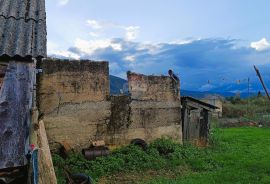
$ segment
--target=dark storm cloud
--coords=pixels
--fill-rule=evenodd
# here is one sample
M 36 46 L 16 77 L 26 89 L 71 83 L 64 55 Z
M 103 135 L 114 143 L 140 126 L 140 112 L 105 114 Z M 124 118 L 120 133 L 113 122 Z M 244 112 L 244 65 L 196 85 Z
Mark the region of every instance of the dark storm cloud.
M 80 56 L 81 59 L 104 60 L 110 61 L 112 67 L 111 74 L 123 77 L 122 74 L 128 70 L 148 74 L 166 74 L 168 69 L 173 69 L 181 78 L 183 88 L 193 90 L 199 90 L 218 89 L 224 86 L 232 85 L 235 81 L 239 80 L 243 81 L 249 77 L 253 78 L 253 82 L 257 83 L 256 76 L 253 70 L 253 65 L 255 64 L 259 66 L 265 74 L 265 79 L 267 83 L 270 81 L 270 70 L 266 70 L 266 68 L 270 68 L 270 51 L 259 52 L 249 47 L 241 47 L 237 46 L 237 40 L 225 39 L 206 39 L 196 40 L 183 44 L 175 43 L 153 44 L 145 44 L 127 41 L 123 39 L 113 39 L 110 43 L 121 45 L 121 49 L 117 50 L 109 46 L 105 48 L 96 49 L 93 53 L 90 54 L 82 52 L 79 48 L 73 47 L 68 50 Z

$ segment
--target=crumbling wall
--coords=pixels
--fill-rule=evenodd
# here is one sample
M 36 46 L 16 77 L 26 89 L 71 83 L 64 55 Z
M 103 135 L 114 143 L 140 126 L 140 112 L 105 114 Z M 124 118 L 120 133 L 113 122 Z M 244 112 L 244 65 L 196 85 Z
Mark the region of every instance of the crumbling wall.
M 180 95 L 179 88 L 180 84 L 169 77 L 163 76 L 149 76 L 128 72 L 128 81 L 130 97 L 120 96 L 112 98 L 112 103 L 122 108 L 112 108 L 112 117 L 110 123 L 113 128 L 112 134 L 109 134 L 107 141 L 111 144 L 129 144 L 132 139 L 139 138 L 148 142 L 150 142 L 158 138 L 165 137 L 170 137 L 177 141 L 182 142 L 181 110 Z
M 128 72 L 127 74 L 128 80 L 129 90 L 132 99 L 142 101 L 157 101 L 155 102 L 164 101 L 179 101 L 180 99 L 180 83 L 179 81 L 177 82 L 170 77 L 166 76 L 147 76 L 145 75 Z
M 182 140 L 181 112 L 181 105 L 180 101 L 163 102 L 143 101 L 139 101 L 133 100 L 130 105 L 131 111 L 131 124 L 128 133 L 128 139 L 140 138 L 146 140 L 144 141 L 150 142 L 158 138 L 164 137 L 168 137 L 172 138 L 177 141 L 181 142 Z
M 107 144 L 114 145 L 118 145 L 127 144 L 130 143 L 126 141 L 126 135 L 131 125 L 131 119 L 130 121 L 131 115 L 131 109 L 130 107 L 131 99 L 129 96 L 123 95 L 119 95 L 121 96 L 111 96 L 111 114 L 110 121 L 107 127 L 107 131 L 105 141 Z
M 107 62 L 71 61 L 43 61 L 38 65 L 43 71 L 38 78 L 38 104 L 47 132 L 49 142 L 52 149 L 56 148 L 60 144 L 69 144 L 72 148 L 79 149 L 89 147 L 92 141 L 99 140 L 104 140 L 107 145 L 122 145 L 129 144 L 131 140 L 139 138 L 149 142 L 162 137 L 170 137 L 180 142 L 182 141 L 181 110 L 179 83 L 171 78 L 163 76 L 147 76 L 128 72 L 128 79 L 130 96 L 122 95 L 109 97 L 109 71 Z
M 68 143 L 71 147 L 76 148 L 87 147 L 90 143 L 91 140 L 99 140 L 105 133 L 104 128 L 109 121 L 111 112 L 110 110 L 111 105 L 108 100 L 109 94 L 109 71 L 107 62 L 75 61 L 44 60 L 37 66 L 44 71 L 38 75 L 38 104 L 40 112 L 43 116 L 44 123 L 48 134 L 48 139 L 52 149 L 61 143 Z

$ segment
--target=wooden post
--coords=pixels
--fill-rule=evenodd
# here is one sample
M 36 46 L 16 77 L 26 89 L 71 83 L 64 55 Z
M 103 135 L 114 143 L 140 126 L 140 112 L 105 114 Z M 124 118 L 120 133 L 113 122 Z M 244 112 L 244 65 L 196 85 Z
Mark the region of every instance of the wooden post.
M 51 154 L 49 146 L 45 128 L 44 123 L 45 122 L 41 121 L 39 123 L 38 135 L 37 137 L 39 148 L 40 148 L 39 153 L 39 184 L 49 184 L 47 183 L 53 184 L 57 184 L 56 176 L 55 173 L 52 160 Z
M 262 77 L 257 67 L 254 65 L 254 68 L 257 74 L 264 89 L 266 93 L 269 100 L 270 100 L 270 96 L 267 89 Z

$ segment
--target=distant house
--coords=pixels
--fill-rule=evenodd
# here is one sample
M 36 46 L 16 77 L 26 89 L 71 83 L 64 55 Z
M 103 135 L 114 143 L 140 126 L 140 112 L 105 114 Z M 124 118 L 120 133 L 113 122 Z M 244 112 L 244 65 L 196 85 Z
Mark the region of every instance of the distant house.
M 219 95 L 209 95 L 207 96 L 201 100 L 212 105 L 218 107 L 218 109 L 215 109 L 213 113 L 211 114 L 215 117 L 219 117 L 218 118 L 222 117 L 222 106 L 224 99 L 225 98 Z

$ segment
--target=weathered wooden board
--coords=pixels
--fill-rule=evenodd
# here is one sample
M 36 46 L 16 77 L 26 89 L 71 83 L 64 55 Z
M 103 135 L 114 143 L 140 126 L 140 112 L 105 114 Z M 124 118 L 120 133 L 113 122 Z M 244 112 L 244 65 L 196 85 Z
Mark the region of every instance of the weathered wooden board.
M 4 80 L 2 87 L 0 91 L 0 169 L 10 168 L 22 166 L 26 165 L 27 160 L 25 156 L 28 150 L 29 144 L 29 127 L 31 118 L 32 96 L 33 87 L 33 83 L 35 72 L 34 73 L 35 68 L 33 63 L 25 63 L 10 61 L 5 75 Z
M 49 184 L 47 183 L 53 184 L 57 184 L 56 176 L 55 173 L 52 160 L 51 154 L 49 146 L 45 128 L 44 123 L 45 122 L 41 121 L 39 123 L 38 135 L 37 137 L 38 141 L 38 145 L 40 149 L 39 152 L 39 183 L 42 184 Z

